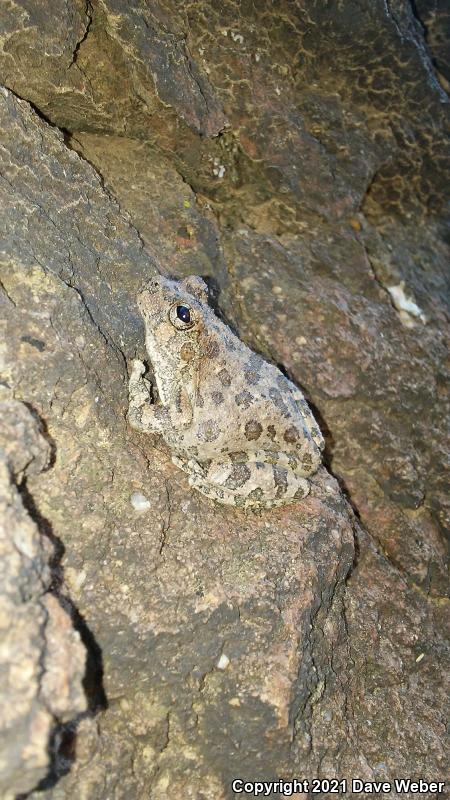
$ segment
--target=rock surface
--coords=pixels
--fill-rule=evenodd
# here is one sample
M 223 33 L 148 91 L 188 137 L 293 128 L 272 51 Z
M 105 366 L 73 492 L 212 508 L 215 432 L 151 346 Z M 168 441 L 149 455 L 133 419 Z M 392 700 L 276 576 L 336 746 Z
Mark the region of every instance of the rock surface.
M 1 96 L 2 283 L 4 380 L 18 400 L 31 405 L 45 423 L 54 448 L 52 468 L 26 478 L 35 506 L 65 547 L 58 579 L 81 624 L 88 658 L 84 684 L 90 712 L 79 721 L 69 755 L 60 741 L 41 798 L 173 797 L 231 798 L 231 777 L 340 777 L 385 780 L 407 776 L 442 780 L 448 771 L 444 743 L 448 690 L 443 681 L 448 648 L 446 457 L 448 453 L 448 222 L 443 215 L 448 196 L 446 10 L 442 4 L 401 0 L 335 4 L 247 4 L 175 3 L 106 0 L 44 4 L 33 0 L 1 10 L 0 77 L 8 88 Z M 248 344 L 282 367 L 310 398 L 327 439 L 326 462 L 352 507 L 325 468 L 317 475 L 311 496 L 296 507 L 255 517 L 217 507 L 191 492 L 160 440 L 132 433 L 125 425 L 127 369 L 133 356 L 145 357 L 142 326 L 135 304 L 136 291 L 157 268 L 179 276 L 195 272 L 209 277 L 214 301 Z M 53 684 L 51 702 L 77 706 L 71 694 Z M 41 761 L 36 785 L 49 763 Z M 136 492 L 149 501 L 132 504 Z
M 31 790 L 47 775 L 50 765 L 50 742 L 60 727 L 86 710 L 86 702 L 82 683 L 85 667 L 85 650 L 68 614 L 49 590 L 52 580 L 50 565 L 53 549 L 50 540 L 41 535 L 31 513 L 32 501 L 27 488 L 28 481 L 50 465 L 51 453 L 50 445 L 42 435 L 37 422 L 25 405 L 17 401 L 4 399 L 0 403 L 0 581 L 2 589 L 0 599 L 0 796 L 6 799 Z

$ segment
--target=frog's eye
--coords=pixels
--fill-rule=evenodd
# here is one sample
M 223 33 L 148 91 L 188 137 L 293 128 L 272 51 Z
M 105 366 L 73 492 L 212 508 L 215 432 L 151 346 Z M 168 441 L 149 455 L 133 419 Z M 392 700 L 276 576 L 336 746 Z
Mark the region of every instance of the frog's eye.
M 185 323 L 190 323 L 191 321 L 191 317 L 190 310 L 187 306 L 179 305 L 178 305 L 176 309 L 176 314 L 178 319 Z
M 187 330 L 193 327 L 195 321 L 192 309 L 187 305 L 180 302 L 172 306 L 169 312 L 169 317 L 170 321 L 175 328 L 179 330 Z

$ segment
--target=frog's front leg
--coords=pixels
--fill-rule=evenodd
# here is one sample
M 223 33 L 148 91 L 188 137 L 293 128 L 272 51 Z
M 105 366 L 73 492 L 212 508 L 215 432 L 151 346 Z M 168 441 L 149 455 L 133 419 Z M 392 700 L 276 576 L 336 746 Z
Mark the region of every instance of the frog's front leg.
M 142 432 L 151 433 L 159 433 L 163 435 L 169 432 L 178 431 L 189 426 L 192 419 L 192 407 L 187 392 L 181 387 L 176 398 L 172 404 L 164 405 L 160 402 L 150 402 L 151 383 L 143 377 L 146 369 L 144 364 L 136 358 L 133 362 L 132 370 L 129 381 L 129 406 L 127 418 L 132 427 Z
M 266 508 L 275 507 L 305 497 L 309 492 L 309 482 L 289 469 L 278 464 L 252 460 L 246 461 L 234 461 L 230 459 L 225 459 L 219 462 L 213 460 L 207 465 L 200 465 L 196 462 L 183 462 L 182 468 L 189 474 L 189 483 L 200 492 L 220 503 L 242 507 Z
M 129 405 L 127 417 L 130 426 L 141 432 L 149 433 L 153 432 L 158 433 L 164 433 L 170 425 L 170 421 L 168 413 L 164 407 L 151 403 L 150 395 L 151 385 L 149 381 L 143 377 L 146 369 L 144 364 L 136 358 L 133 362 L 132 369 L 129 381 Z

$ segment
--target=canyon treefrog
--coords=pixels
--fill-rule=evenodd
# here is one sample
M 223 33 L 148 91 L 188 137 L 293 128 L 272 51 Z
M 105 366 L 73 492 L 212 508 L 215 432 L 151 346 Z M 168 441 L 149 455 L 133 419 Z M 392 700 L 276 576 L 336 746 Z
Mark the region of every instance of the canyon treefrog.
M 189 484 L 217 502 L 243 507 L 274 507 L 302 498 L 309 492 L 309 483 L 305 478 L 319 468 L 324 441 L 302 392 L 274 366 L 250 350 L 214 313 L 207 303 L 207 286 L 201 278 L 193 276 L 179 282 L 160 276 L 152 279 L 138 297 L 138 305 L 145 322 L 147 350 L 153 366 L 157 391 L 144 377 L 145 365 L 135 359 L 129 384 L 129 405 L 128 418 L 130 425 L 140 431 L 160 434 L 171 448 L 174 463 L 189 474 Z

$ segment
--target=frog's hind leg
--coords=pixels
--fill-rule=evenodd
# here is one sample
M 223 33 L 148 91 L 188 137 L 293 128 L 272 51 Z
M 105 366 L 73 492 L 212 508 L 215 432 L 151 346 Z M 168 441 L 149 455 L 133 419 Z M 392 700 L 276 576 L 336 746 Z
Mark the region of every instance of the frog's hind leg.
M 269 508 L 279 506 L 305 497 L 309 492 L 310 487 L 307 480 L 282 466 L 260 461 L 236 462 L 230 461 L 212 462 L 202 475 L 190 472 L 189 483 L 199 491 L 217 502 L 244 508 Z
M 297 453 L 288 453 L 281 451 L 275 451 L 262 450 L 253 452 L 248 454 L 248 461 L 257 463 L 270 465 L 285 469 L 289 473 L 293 473 L 298 477 L 303 478 L 308 476 L 314 471 L 312 468 L 312 459 L 308 451 L 304 452 L 301 448 Z

